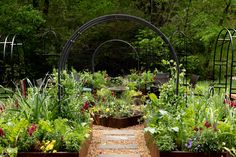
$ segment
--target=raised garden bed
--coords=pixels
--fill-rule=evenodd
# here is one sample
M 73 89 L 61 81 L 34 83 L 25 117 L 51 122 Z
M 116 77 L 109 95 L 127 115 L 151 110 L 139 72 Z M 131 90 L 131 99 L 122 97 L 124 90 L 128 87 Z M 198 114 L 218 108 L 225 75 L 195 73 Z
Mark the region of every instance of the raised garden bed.
M 137 125 L 141 123 L 140 120 L 141 119 L 143 115 L 139 114 L 141 115 L 135 115 L 131 117 L 118 118 L 110 117 L 102 117 L 99 115 L 95 115 L 94 118 L 94 124 L 100 125 L 108 127 L 117 128 L 124 128 L 130 126 Z
M 52 153 L 36 152 L 19 152 L 17 155 L 17 157 L 85 157 L 87 156 L 89 147 L 91 143 L 92 137 L 92 133 L 91 133 L 89 138 L 83 143 L 79 152 L 62 152 Z
M 194 152 L 177 151 L 167 152 L 163 152 L 159 151 L 157 145 L 156 145 L 154 140 L 150 133 L 145 133 L 145 136 L 146 144 L 150 152 L 151 156 L 152 157 L 229 157 L 231 156 L 227 153 L 210 153 Z

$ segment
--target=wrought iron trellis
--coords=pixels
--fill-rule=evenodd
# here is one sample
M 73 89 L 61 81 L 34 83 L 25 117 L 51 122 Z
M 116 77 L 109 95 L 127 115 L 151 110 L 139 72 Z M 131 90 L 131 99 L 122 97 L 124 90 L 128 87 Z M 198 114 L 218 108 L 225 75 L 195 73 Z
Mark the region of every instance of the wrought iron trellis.
M 125 44 L 129 46 L 134 52 L 136 56 L 137 62 L 137 70 L 139 70 L 139 57 L 138 53 L 136 49 L 133 45 L 128 42 L 124 40 L 118 39 L 112 39 L 108 40 L 100 44 L 95 50 L 92 55 L 92 72 L 95 72 L 95 62 L 94 64 L 95 60 L 95 57 L 98 52 L 99 52 L 100 48 L 102 48 L 105 44 L 113 42 L 120 42 Z
M 228 93 L 228 96 L 231 100 L 234 96 L 234 100 L 236 97 L 236 85 L 233 81 L 233 76 L 236 76 L 236 62 L 234 59 L 235 47 L 236 31 L 235 29 L 231 29 L 223 28 L 219 33 L 217 37 L 217 39 L 215 43 L 214 57 L 213 64 L 213 80 L 214 88 L 218 89 L 218 94 L 222 88 L 227 95 Z M 217 72 L 216 74 L 216 70 L 218 70 Z
M 165 35 L 155 26 L 149 22 L 142 18 L 125 14 L 110 14 L 112 15 L 107 15 L 98 17 L 89 21 L 80 27 L 76 30 L 65 44 L 61 53 L 58 70 L 58 97 L 60 101 L 62 97 L 61 90 L 63 89 L 61 88 L 60 83 L 61 72 L 64 68 L 65 69 L 66 62 L 68 58 L 70 50 L 73 44 L 84 32 L 94 26 L 99 24 L 108 22 L 113 21 L 119 20 L 128 21 L 132 21 L 147 27 L 148 28 L 154 31 L 157 35 L 161 37 L 164 42 L 168 47 L 173 58 L 176 63 L 176 67 L 177 71 L 176 76 L 176 94 L 178 94 L 179 80 L 179 62 L 177 56 L 173 47 Z

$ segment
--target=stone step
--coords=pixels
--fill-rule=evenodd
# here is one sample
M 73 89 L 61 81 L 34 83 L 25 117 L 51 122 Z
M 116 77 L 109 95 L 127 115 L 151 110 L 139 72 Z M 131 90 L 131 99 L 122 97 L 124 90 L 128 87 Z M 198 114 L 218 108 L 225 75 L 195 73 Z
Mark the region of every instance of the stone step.
M 135 144 L 106 144 L 104 145 L 99 145 L 98 148 L 101 149 L 137 149 L 137 145 Z
M 102 134 L 107 135 L 129 135 L 134 136 L 135 135 L 135 131 L 133 130 L 112 130 L 110 131 L 105 132 Z
M 125 140 L 135 140 L 135 136 L 123 136 L 111 135 L 107 135 L 102 137 L 103 140 L 108 140 L 106 141 L 110 140 L 114 141 Z
M 97 157 L 140 157 L 140 154 L 101 154 Z

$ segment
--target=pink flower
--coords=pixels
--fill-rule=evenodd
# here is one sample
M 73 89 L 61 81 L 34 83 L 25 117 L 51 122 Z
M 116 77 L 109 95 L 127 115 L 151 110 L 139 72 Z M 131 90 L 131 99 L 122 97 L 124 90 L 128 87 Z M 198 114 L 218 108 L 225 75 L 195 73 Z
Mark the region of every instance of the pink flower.
M 2 128 L 0 128 L 0 137 L 3 137 L 5 134 Z
M 36 124 L 32 124 L 32 126 L 28 128 L 28 133 L 31 137 L 32 135 L 36 130 L 37 128 Z

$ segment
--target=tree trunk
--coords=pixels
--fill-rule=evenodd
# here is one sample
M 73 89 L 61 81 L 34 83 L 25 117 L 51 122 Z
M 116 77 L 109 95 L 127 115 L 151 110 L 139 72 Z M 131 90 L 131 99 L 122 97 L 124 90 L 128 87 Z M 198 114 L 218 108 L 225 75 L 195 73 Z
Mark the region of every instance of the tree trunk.
M 44 7 L 43 12 L 46 16 L 48 14 L 49 6 L 49 0 L 45 0 L 44 3 Z

